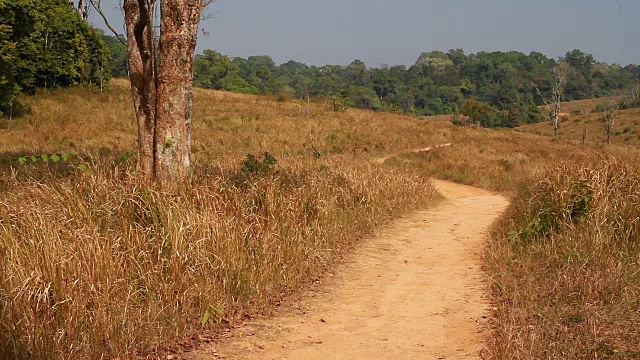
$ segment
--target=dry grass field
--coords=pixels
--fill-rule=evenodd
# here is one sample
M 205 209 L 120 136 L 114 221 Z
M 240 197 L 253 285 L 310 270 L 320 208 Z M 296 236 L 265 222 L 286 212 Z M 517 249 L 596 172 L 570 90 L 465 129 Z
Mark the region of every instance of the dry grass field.
M 140 180 L 126 151 L 136 150 L 135 123 L 126 82 L 116 80 L 105 94 L 86 89 L 56 90 L 25 99 L 33 112 L 14 121 L 0 121 L 0 358 L 23 359 L 122 359 L 156 354 L 189 336 L 219 328 L 270 308 L 288 294 L 304 288 L 361 238 L 392 219 L 440 200 L 428 178 L 434 176 L 513 195 L 514 204 L 495 229 L 485 260 L 487 273 L 492 277 L 497 321 L 485 358 L 538 359 L 632 357 L 640 353 L 638 299 L 640 264 L 638 253 L 637 195 L 640 178 L 632 165 L 639 159 L 636 151 L 623 146 L 597 147 L 552 142 L 550 138 L 512 131 L 454 127 L 448 123 L 352 109 L 339 114 L 320 103 L 279 102 L 271 98 L 196 90 L 194 107 L 194 174 L 191 180 L 166 193 Z M 416 154 L 411 150 L 452 142 L 453 146 Z M 51 162 L 51 154 L 78 153 L 66 161 Z M 276 164 L 263 161 L 265 151 L 275 156 Z M 372 160 L 388 157 L 381 165 Z

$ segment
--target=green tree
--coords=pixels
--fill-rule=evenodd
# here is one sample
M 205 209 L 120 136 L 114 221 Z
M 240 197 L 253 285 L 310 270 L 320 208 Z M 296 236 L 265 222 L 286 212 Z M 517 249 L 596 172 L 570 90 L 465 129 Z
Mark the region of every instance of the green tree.
M 236 62 L 221 54 L 212 50 L 206 50 L 200 55 L 196 55 L 194 62 L 194 85 L 198 87 L 251 94 L 259 93 L 257 89 L 249 84 L 245 79 L 240 76 L 240 69 Z
M 128 77 L 128 67 L 127 50 L 126 46 L 122 42 L 123 40 L 126 44 L 126 39 L 122 38 L 120 40 L 113 36 L 102 34 L 102 38 L 106 45 L 109 49 L 110 55 L 110 71 L 112 76 L 118 78 L 124 78 Z
M 7 115 L 12 118 L 14 104 L 18 95 L 19 95 L 20 89 L 15 80 L 14 64 L 16 60 L 16 44 L 11 41 L 11 36 L 12 28 L 8 25 L 0 24 L 0 116 Z M 0 5 L 1 7 L 4 0 L 0 0 Z
M 88 25 L 66 0 L 0 0 L 0 42 L 2 46 L 0 52 L 0 67 L 2 71 L 0 83 L 0 109 L 12 109 L 18 91 L 32 93 L 38 88 L 48 88 L 84 84 L 104 85 L 110 77 L 109 66 L 106 66 L 110 55 L 100 33 Z
M 474 99 L 467 99 L 462 105 L 459 110 L 460 113 L 470 118 L 472 122 L 479 125 L 488 126 L 493 125 L 495 113 L 494 112 L 490 105 L 480 102 Z
M 382 106 L 381 102 L 376 93 L 373 89 L 367 87 L 361 86 L 359 87 L 356 86 L 349 88 L 347 97 L 350 103 L 357 108 L 375 110 L 380 110 Z

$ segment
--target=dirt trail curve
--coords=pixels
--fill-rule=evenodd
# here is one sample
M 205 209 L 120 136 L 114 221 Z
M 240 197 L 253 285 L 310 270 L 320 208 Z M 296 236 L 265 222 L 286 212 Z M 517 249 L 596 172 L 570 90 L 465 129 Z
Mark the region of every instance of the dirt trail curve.
M 330 280 L 323 292 L 314 294 L 299 304 L 287 307 L 272 319 L 261 320 L 237 330 L 233 338 L 213 345 L 192 355 L 191 359 L 352 359 L 477 359 L 482 346 L 483 333 L 486 329 L 489 304 L 486 293 L 486 281 L 480 269 L 480 257 L 488 227 L 507 205 L 506 198 L 475 188 L 436 180 L 435 185 L 447 199 L 430 210 L 417 212 L 386 227 L 375 237 L 364 242 Z

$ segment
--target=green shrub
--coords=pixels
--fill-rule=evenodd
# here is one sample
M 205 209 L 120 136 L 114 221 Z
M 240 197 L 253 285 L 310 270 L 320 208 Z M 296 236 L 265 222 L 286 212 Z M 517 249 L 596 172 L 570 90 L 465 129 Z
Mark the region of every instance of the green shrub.
M 269 152 L 265 152 L 263 156 L 262 160 L 258 159 L 254 154 L 248 154 L 242 164 L 241 170 L 246 174 L 266 175 L 272 173 L 273 167 L 277 162 L 276 158 L 271 154 Z

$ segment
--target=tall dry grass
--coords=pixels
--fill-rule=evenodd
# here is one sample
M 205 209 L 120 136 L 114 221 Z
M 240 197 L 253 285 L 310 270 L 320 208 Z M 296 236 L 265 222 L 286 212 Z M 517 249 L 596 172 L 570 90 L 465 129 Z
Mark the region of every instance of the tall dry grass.
M 493 287 L 497 310 L 496 329 L 486 357 L 500 359 L 638 359 L 640 354 L 640 173 L 635 163 L 611 160 L 598 163 L 561 165 L 549 171 L 537 185 L 521 188 L 508 211 L 495 226 L 492 234 L 494 239 L 486 254 L 487 269 L 494 282 Z
M 615 157 L 638 163 L 637 151 L 614 147 L 595 149 L 550 141 L 546 138 L 502 130 L 470 129 L 396 115 L 354 110 L 336 114 L 321 103 L 279 102 L 272 98 L 196 90 L 194 108 L 194 158 L 198 168 L 192 180 L 167 193 L 138 180 L 131 168 L 110 162 L 135 147 L 135 121 L 126 84 L 116 81 L 108 94 L 82 89 L 46 92 L 25 100 L 33 109 L 32 114 L 0 126 L 0 357 L 23 359 L 135 357 L 178 338 L 263 309 L 286 293 L 303 287 L 363 235 L 402 212 L 432 204 L 438 197 L 426 178 L 433 176 L 504 192 L 518 192 L 516 204 L 527 204 L 527 188 L 543 179 L 554 179 L 554 170 L 560 162 L 575 161 L 589 168 Z M 504 233 L 493 242 L 487 262 L 501 285 L 498 327 L 490 354 L 497 357 L 546 356 L 572 341 L 587 341 L 589 332 L 556 332 L 548 353 L 528 352 L 554 321 L 530 322 L 528 297 L 548 278 L 554 279 L 558 294 L 564 294 L 561 285 L 585 280 L 584 270 L 577 265 L 564 273 L 538 270 L 556 263 L 564 240 L 545 240 L 517 250 Z M 95 173 L 81 172 L 69 164 L 17 166 L 17 156 L 72 151 L 80 153 Z M 631 275 L 634 262 L 619 263 L 615 252 L 599 248 L 597 271 L 612 265 L 612 273 L 589 273 L 612 279 L 615 274 L 633 295 L 638 288 Z M 248 153 L 259 154 L 270 151 L 279 161 L 273 173 L 253 174 L 242 171 L 240 163 Z M 545 311 L 569 307 L 576 295 L 552 298 L 554 292 L 546 298 L 555 300 Z M 414 155 L 410 150 L 451 142 L 452 146 Z M 612 301 L 601 306 L 599 314 L 620 314 Z M 589 322 L 599 334 L 609 322 Z M 371 165 L 373 159 L 392 156 L 381 166 Z M 523 226 L 524 212 L 509 212 Z M 543 253 L 535 244 L 547 244 Z M 614 212 L 607 212 L 607 220 L 615 218 Z
M 135 149 L 135 121 L 126 84 L 116 81 L 107 94 L 80 88 L 45 92 L 23 100 L 32 107 L 32 114 L 4 124 L 0 136 L 0 358 L 25 359 L 131 358 L 221 322 L 257 312 L 288 292 L 303 288 L 340 254 L 378 226 L 407 211 L 432 204 L 439 197 L 426 178 L 396 170 L 369 165 L 371 156 L 440 142 L 449 132 L 434 131 L 420 121 L 397 115 L 355 111 L 337 114 L 320 104 L 276 101 L 270 98 L 197 90 L 194 113 L 194 157 L 198 168 L 191 181 L 167 193 L 139 180 L 132 168 L 112 165 L 124 152 Z M 81 172 L 70 163 L 18 165 L 18 156 L 76 151 L 94 172 Z M 275 155 L 279 163 L 268 174 L 243 171 L 240 163 L 248 153 L 259 154 L 267 151 Z
M 391 218 L 414 208 L 427 206 L 437 200 L 437 194 L 427 179 L 365 165 L 356 166 L 336 160 L 318 162 L 285 161 L 271 174 L 250 174 L 231 164 L 200 169 L 190 182 L 167 193 L 143 182 L 132 172 L 96 169 L 96 173 L 26 180 L 4 174 L 9 189 L 0 195 L 0 359 L 90 359 L 129 358 L 140 355 L 169 340 L 181 338 L 224 321 L 260 311 L 287 292 L 303 287 L 357 240 Z
M 512 193 L 521 187 L 530 185 L 545 177 L 550 169 L 554 168 L 560 163 L 569 161 L 587 164 L 597 164 L 612 158 L 622 158 L 632 160 L 640 159 L 640 153 L 634 149 L 611 147 L 597 149 L 587 146 L 580 146 L 564 143 L 556 143 L 547 138 L 525 135 L 506 130 L 459 128 L 452 131 L 452 146 L 427 152 L 417 153 L 406 153 L 387 160 L 384 164 L 410 172 L 414 172 L 501 192 Z

